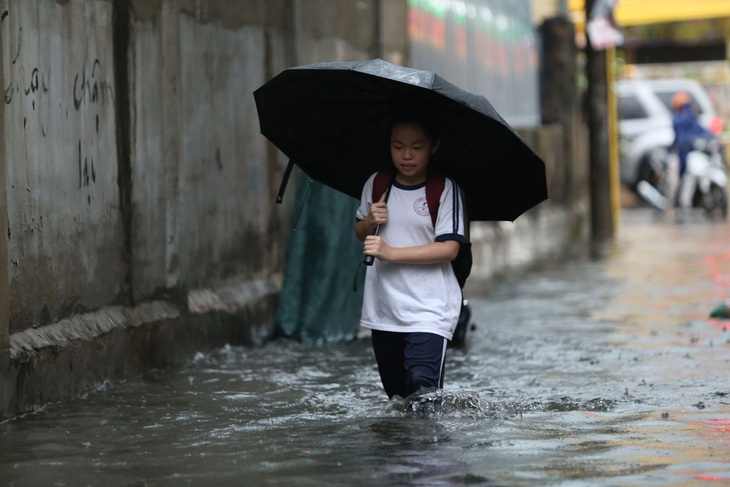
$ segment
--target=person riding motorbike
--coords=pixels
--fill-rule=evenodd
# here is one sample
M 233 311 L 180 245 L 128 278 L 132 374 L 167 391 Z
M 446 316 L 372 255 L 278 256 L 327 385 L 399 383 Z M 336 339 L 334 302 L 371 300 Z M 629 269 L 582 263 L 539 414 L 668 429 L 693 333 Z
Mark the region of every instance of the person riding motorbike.
M 670 151 L 678 160 L 677 168 L 670 171 L 675 173 L 672 179 L 676 182 L 672 186 L 670 193 L 670 202 L 674 201 L 677 189 L 682 186 L 687 166 L 687 156 L 694 149 L 696 141 L 701 138 L 711 140 L 715 138 L 714 133 L 701 125 L 692 105 L 692 99 L 690 94 L 686 92 L 678 92 L 672 98 L 671 103 L 673 111 L 673 127 L 675 136 Z M 691 206 L 691 201 L 685 201 L 680 197 L 679 206 L 685 208 Z M 671 202 L 670 207 L 674 206 Z

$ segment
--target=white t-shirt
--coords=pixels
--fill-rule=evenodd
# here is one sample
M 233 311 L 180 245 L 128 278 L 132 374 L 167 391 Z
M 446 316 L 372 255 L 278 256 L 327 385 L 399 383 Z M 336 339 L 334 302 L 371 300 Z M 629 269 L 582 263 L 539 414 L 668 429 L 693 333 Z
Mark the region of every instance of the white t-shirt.
M 371 329 L 394 332 L 429 332 L 451 339 L 461 310 L 462 293 L 449 261 L 436 264 L 399 264 L 380 261 L 376 258 L 373 265 L 367 268 L 364 291 L 361 325 Z M 407 247 L 448 240 L 463 241 L 464 229 L 463 207 L 457 185 L 447 177 L 441 197 L 435 229 L 432 222 L 426 200 L 425 183 L 415 186 L 403 186 L 394 181 L 388 199 L 388 222 L 380 227 L 379 234 L 387 244 L 393 247 Z M 363 220 L 367 216 L 372 200 L 372 188 L 375 175 L 371 175 L 364 186 L 359 207 L 356 214 L 357 220 Z M 456 206 L 454 195 L 458 200 Z

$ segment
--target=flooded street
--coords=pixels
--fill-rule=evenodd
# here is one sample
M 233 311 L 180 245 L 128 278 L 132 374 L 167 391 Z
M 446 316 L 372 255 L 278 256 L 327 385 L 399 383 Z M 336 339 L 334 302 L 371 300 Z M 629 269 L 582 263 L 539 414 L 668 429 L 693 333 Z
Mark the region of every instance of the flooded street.
M 657 221 L 645 210 L 624 211 L 619 240 L 603 259 L 577 258 L 568 263 L 498 279 L 480 296 L 469 295 L 477 328 L 470 332 L 465 348 L 449 350 L 441 410 L 426 415 L 405 411 L 400 401 L 389 402 L 382 390 L 367 338 L 334 348 L 315 348 L 281 340 L 260 348 L 226 347 L 209 354 L 200 354 L 181 370 L 153 373 L 141 380 L 106 385 L 98 391 L 68 403 L 47 405 L 33 414 L 0 423 L 0 480 L 6 486 L 178 486 L 187 485 L 252 486 L 455 486 L 657 486 L 730 485 L 730 322 L 708 318 L 713 307 L 730 296 L 730 226 L 696 221 L 678 225 Z

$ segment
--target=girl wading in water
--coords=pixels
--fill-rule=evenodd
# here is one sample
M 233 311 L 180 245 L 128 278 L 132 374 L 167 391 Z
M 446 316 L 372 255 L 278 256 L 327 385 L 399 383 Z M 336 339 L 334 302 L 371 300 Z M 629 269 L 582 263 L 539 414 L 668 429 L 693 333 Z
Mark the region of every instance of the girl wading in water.
M 364 185 L 355 226 L 356 235 L 364 244 L 364 253 L 375 258 L 372 266 L 367 269 L 360 325 L 372 330 L 372 344 L 383 386 L 389 398 L 396 396 L 404 398 L 420 390 L 443 387 L 444 365 L 448 341 L 452 338 L 460 314 L 462 294 L 451 265 L 464 238 L 464 216 L 459 188 L 453 180 L 445 178 L 435 221 L 431 218 L 426 193 L 429 161 L 440 145 L 438 136 L 433 126 L 425 118 L 406 116 L 397 116 L 391 125 L 390 151 L 394 169 L 387 191 L 379 196 L 373 194 L 374 182 L 379 173 L 373 174 Z M 372 234 L 379 225 L 378 235 Z

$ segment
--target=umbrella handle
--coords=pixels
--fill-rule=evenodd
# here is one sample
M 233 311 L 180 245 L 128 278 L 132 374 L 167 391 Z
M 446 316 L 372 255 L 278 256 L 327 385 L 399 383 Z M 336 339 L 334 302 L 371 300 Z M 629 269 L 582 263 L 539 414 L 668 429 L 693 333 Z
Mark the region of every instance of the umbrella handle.
M 370 255 L 366 255 L 364 259 L 363 263 L 368 266 L 372 266 L 374 262 L 374 256 Z M 373 235 L 377 236 L 379 232 L 380 226 L 381 225 L 377 225 L 373 233 Z
M 390 190 L 394 180 L 396 179 L 393 175 L 385 191 L 385 200 L 386 204 L 390 195 Z M 374 262 L 374 256 L 367 255 L 364 259 L 364 264 L 368 266 L 372 266 Z M 380 225 L 377 225 L 373 233 L 376 237 L 379 233 Z

